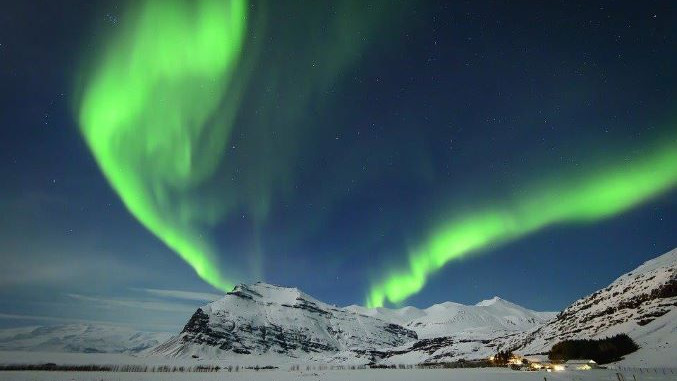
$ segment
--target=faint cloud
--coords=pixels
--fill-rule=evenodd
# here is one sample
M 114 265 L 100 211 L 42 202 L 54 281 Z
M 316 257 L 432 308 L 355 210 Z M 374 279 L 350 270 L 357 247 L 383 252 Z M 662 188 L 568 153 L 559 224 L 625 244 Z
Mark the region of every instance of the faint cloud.
M 208 293 L 175 290 L 157 289 L 146 288 L 142 289 L 136 289 L 158 297 L 172 298 L 179 299 L 211 302 L 219 299 L 223 297 L 223 295 Z
M 120 325 L 120 323 L 116 322 L 86 319 L 68 318 L 56 317 L 50 316 L 32 315 L 16 314 L 0 313 L 0 319 L 17 320 L 23 320 L 46 321 L 68 323 L 83 323 L 90 324 L 113 325 Z
M 7 320 L 15 320 L 23 322 L 27 320 L 33 321 L 57 323 L 68 324 L 88 324 L 100 326 L 126 327 L 129 328 L 139 328 L 138 324 L 126 322 L 101 320 L 87 319 L 69 318 L 49 316 L 39 315 L 11 314 L 5 313 L 0 313 L 0 319 Z M 176 330 L 177 326 L 173 324 L 162 324 L 152 323 L 151 325 L 154 331 L 160 330 L 169 332 Z M 48 324 L 52 326 L 57 324 Z
M 47 253 L 45 249 L 34 251 L 32 256 L 17 254 L 2 253 L 2 257 L 12 258 L 0 268 L 0 286 L 5 287 L 73 283 L 81 283 L 95 280 L 100 282 L 104 279 L 113 279 L 119 283 L 129 279 L 137 279 L 142 275 L 139 269 L 124 263 L 112 257 L 99 254 L 87 256 L 76 256 L 69 253 L 65 254 L 59 253 Z
M 191 313 L 195 311 L 196 307 L 186 304 L 166 302 L 154 300 L 143 300 L 127 298 L 114 298 L 89 296 L 70 293 L 67 296 L 78 301 L 96 305 L 102 308 L 115 310 L 121 308 L 150 310 L 159 311 L 176 312 Z

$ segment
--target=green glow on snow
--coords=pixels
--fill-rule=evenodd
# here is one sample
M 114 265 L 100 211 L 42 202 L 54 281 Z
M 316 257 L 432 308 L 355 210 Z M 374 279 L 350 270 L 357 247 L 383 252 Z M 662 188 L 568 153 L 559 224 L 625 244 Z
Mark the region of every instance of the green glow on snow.
M 106 45 L 104 54 L 85 83 L 79 114 L 81 132 L 106 178 L 128 209 L 142 224 L 182 258 L 208 283 L 222 290 L 230 290 L 231 284 L 221 272 L 211 246 L 202 236 L 199 228 L 214 221 L 217 212 L 200 208 L 189 192 L 198 187 L 216 171 L 230 133 L 232 116 L 222 114 L 229 106 L 223 104 L 240 55 L 246 31 L 246 0 L 214 1 L 192 1 L 154 0 L 139 3 L 136 12 L 129 13 L 129 24 Z
M 550 225 L 560 223 L 585 223 L 607 218 L 625 211 L 673 187 L 677 182 L 677 140 L 671 139 L 668 144 L 657 147 L 648 155 L 626 162 L 621 165 L 604 167 L 577 178 L 559 178 L 557 182 L 542 183 L 532 188 L 518 199 L 495 208 L 486 208 L 472 214 L 458 217 L 440 227 L 430 235 L 427 241 L 409 253 L 408 269 L 393 273 L 371 287 L 365 304 L 370 307 L 381 307 L 387 301 L 398 304 L 422 289 L 430 275 L 452 260 L 461 258 L 489 246 L 520 237 Z

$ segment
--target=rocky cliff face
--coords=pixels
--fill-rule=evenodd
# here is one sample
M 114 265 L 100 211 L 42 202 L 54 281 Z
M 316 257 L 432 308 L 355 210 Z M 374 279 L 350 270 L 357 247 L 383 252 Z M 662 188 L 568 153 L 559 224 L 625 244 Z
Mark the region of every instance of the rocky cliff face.
M 677 248 L 663 255 L 647 262 L 636 269 L 619 277 L 607 287 L 577 301 L 558 314 L 556 319 L 540 327 L 529 331 L 506 343 L 526 353 L 545 353 L 557 342 L 568 339 L 597 338 L 612 336 L 619 333 L 626 333 L 642 346 L 653 346 L 653 342 L 660 339 L 652 336 L 651 332 L 661 329 L 669 335 L 662 340 L 673 340 L 677 329 L 677 321 L 668 318 L 677 308 Z
M 233 354 L 277 354 L 293 357 L 306 357 L 313 354 L 330 354 L 354 348 L 366 349 L 397 346 L 416 339 L 416 333 L 398 325 L 325 304 L 293 288 L 287 288 L 261 283 L 250 285 L 239 285 L 222 299 L 197 310 L 179 335 L 155 349 L 155 353 L 173 356 L 204 355 L 207 349 L 210 357 L 226 357 Z

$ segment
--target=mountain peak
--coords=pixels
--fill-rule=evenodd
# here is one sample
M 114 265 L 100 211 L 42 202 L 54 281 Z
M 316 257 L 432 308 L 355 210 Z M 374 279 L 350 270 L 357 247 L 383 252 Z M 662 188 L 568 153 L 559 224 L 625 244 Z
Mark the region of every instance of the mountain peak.
M 248 299 L 260 301 L 271 302 L 282 304 L 292 304 L 296 301 L 302 299 L 315 302 L 317 301 L 310 296 L 302 292 L 298 288 L 292 287 L 288 287 L 260 282 L 259 282 L 249 284 L 241 283 L 235 286 L 233 291 L 227 293 L 226 297 L 229 296 L 237 296 Z
M 349 310 L 335 307 L 322 302 L 294 288 L 258 282 L 251 284 L 239 284 L 222 298 L 198 309 L 189 320 L 180 334 L 156 348 L 154 353 L 172 356 L 210 356 L 215 358 L 250 354 L 283 355 L 292 357 L 311 356 L 320 353 L 333 354 L 353 348 L 373 349 L 383 347 L 398 346 L 417 339 L 415 331 L 373 317 L 361 316 Z
M 513 303 L 499 297 L 500 296 L 495 296 L 490 299 L 484 300 L 483 300 L 477 303 L 476 306 L 489 306 L 497 304 L 508 304 L 512 305 Z

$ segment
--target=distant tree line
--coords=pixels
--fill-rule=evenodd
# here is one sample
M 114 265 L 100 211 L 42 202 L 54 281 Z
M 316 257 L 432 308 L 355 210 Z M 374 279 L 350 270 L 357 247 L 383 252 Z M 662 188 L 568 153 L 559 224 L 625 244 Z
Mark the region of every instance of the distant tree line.
M 91 371 L 102 372 L 113 371 L 113 367 L 106 365 L 58 365 L 51 363 L 45 364 L 18 364 L 0 365 L 0 371 Z
M 44 364 L 18 364 L 0 365 L 0 371 L 57 371 L 80 372 L 172 372 L 218 372 L 221 368 L 218 366 L 207 365 L 187 366 L 172 366 L 162 365 L 158 366 L 136 365 L 58 365 L 54 363 L 48 363 Z M 232 369 L 224 368 L 230 371 Z
M 635 351 L 640 348 L 630 337 L 625 334 L 619 334 L 612 337 L 596 340 L 592 339 L 574 340 L 565 340 L 554 345 L 548 355 L 549 359 L 553 361 L 564 361 L 572 359 L 591 359 L 600 364 L 604 364 L 620 360 L 623 356 Z
M 506 351 L 498 351 L 496 355 L 494 356 L 493 361 L 495 365 L 500 366 L 504 366 L 508 364 L 509 360 L 513 357 L 513 353 L 509 350 L 504 350 Z

